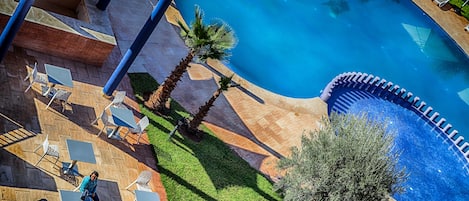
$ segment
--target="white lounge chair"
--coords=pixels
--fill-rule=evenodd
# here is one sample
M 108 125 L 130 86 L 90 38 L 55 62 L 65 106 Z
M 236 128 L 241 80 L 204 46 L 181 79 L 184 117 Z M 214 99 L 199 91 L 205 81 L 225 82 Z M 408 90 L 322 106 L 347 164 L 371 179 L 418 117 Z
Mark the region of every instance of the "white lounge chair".
M 110 108 L 111 106 L 113 107 L 126 108 L 125 104 L 124 106 L 124 101 L 126 94 L 126 92 L 124 91 L 118 91 L 114 97 L 114 98 L 111 103 L 104 108 L 103 112 L 104 112 Z M 91 122 L 91 126 L 92 125 L 96 124 L 101 117 L 101 115 L 100 114 L 95 120 Z
M 147 191 L 151 192 L 152 190 L 150 186 L 149 187 L 149 183 L 152 177 L 152 173 L 146 169 L 139 174 L 138 178 L 125 188 L 127 190 L 133 185 L 135 184 L 137 186 L 137 190 L 146 191 Z
M 450 1 L 448 0 L 434 0 L 437 4 L 439 7 L 443 7 L 445 5 Z
M 462 4 L 461 8 L 464 7 L 468 2 L 469 4 L 469 0 L 464 0 L 466 1 Z
M 103 127 L 97 135 L 98 138 L 102 132 L 111 126 L 113 127 L 117 127 L 117 126 L 114 122 L 112 116 L 108 116 L 105 111 L 103 111 L 100 116 L 99 118 L 103 123 Z
M 149 120 L 147 116 L 144 116 L 137 124 L 137 128 L 134 129 L 130 128 L 129 129 L 126 133 L 123 138 L 125 139 L 129 132 L 136 133 L 138 134 L 137 144 L 139 144 L 139 141 L 144 132 L 145 128 L 149 125 Z
M 126 95 L 126 91 L 118 91 L 114 97 L 113 101 L 107 106 L 105 108 L 106 111 L 109 107 L 113 106 L 116 107 L 125 107 L 124 102 L 125 97 Z
M 50 106 L 53 101 L 56 100 L 60 101 L 60 102 L 62 106 L 62 112 L 64 112 L 66 105 L 70 104 L 69 103 L 68 100 L 71 94 L 71 92 L 59 89 L 58 89 L 52 97 L 50 101 L 46 107 L 46 109 Z M 72 112 L 73 114 L 73 111 Z
M 29 85 L 24 92 L 26 93 L 32 86 L 35 83 L 39 83 L 47 85 L 48 84 L 48 80 L 47 75 L 42 73 L 38 73 L 37 66 L 37 62 L 35 62 L 33 70 L 25 77 L 24 81 L 28 80 L 28 79 L 30 80 L 30 84 Z
M 37 166 L 42 159 L 47 155 L 52 156 L 56 158 L 56 160 L 54 164 L 57 163 L 59 156 L 59 150 L 57 145 L 50 145 L 48 139 L 48 135 L 46 135 L 46 137 L 42 144 L 37 147 L 34 151 L 35 154 L 42 146 L 43 153 L 41 156 L 41 157 L 37 163 L 34 165 Z

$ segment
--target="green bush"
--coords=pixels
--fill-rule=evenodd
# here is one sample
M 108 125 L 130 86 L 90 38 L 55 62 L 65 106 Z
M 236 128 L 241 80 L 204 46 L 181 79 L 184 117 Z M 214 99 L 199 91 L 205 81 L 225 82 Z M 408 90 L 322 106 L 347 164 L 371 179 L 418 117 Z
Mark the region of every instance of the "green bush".
M 293 147 L 291 157 L 280 159 L 279 168 L 286 170 L 286 174 L 275 186 L 283 192 L 285 200 L 384 200 L 395 193 L 400 193 L 404 191 L 403 183 L 407 177 L 405 170 L 397 168 L 397 163 L 399 155 L 398 150 L 393 150 L 393 133 L 387 133 L 383 125 L 368 121 L 365 115 L 360 116 L 331 114 L 330 120 L 324 120 L 321 129 L 311 133 L 307 136 L 303 134 L 301 148 Z

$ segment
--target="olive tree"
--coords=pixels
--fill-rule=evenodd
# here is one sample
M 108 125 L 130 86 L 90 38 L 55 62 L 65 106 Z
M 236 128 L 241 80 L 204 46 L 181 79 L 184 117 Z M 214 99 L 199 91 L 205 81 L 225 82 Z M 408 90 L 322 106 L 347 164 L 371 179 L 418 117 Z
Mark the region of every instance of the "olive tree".
M 405 189 L 403 185 L 408 176 L 404 168 L 399 168 L 397 164 L 400 153 L 394 146 L 394 134 L 387 131 L 385 125 L 368 120 L 365 114 L 359 115 L 344 115 L 332 114 L 329 118 L 322 121 L 321 128 L 310 133 L 309 136 L 303 135 L 300 148 L 292 147 L 290 156 L 280 160 L 278 166 L 284 173 L 283 177 L 275 184 L 276 189 L 282 193 L 285 200 L 386 200 L 395 193 L 402 193 Z

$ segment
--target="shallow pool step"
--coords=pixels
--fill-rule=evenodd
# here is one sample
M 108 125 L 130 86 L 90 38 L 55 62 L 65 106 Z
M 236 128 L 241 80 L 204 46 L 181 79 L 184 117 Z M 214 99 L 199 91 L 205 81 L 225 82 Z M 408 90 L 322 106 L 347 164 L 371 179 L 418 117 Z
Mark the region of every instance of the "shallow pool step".
M 341 95 L 337 97 L 329 102 L 328 104 L 332 104 L 331 109 L 332 107 L 332 112 L 333 111 L 340 114 L 341 113 L 345 113 L 349 110 L 350 106 L 357 102 L 358 101 L 366 99 L 376 98 L 376 97 L 369 93 L 364 91 L 352 90 L 344 90 L 344 92 L 340 94 Z

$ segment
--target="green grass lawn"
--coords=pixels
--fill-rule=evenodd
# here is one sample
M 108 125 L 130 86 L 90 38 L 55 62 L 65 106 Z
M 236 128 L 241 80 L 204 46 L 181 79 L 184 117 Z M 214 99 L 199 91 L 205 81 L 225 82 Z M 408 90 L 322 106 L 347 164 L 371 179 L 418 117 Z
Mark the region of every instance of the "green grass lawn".
M 449 2 L 453 7 L 454 8 L 461 10 L 458 12 L 467 19 L 469 20 L 469 3 L 468 5 L 464 5 L 464 7 L 462 6 L 466 0 L 450 0 L 450 2 Z
M 148 116 L 150 120 L 150 124 L 147 129 L 147 133 L 150 141 L 153 146 L 158 157 L 158 167 L 162 181 L 168 196 L 168 200 L 258 200 L 281 200 L 278 194 L 273 191 L 272 183 L 256 170 L 250 167 L 248 163 L 239 157 L 226 145 L 213 134 L 210 130 L 202 126 L 205 133 L 203 140 L 197 143 L 177 133 L 168 141 L 168 135 L 174 127 L 179 118 L 190 116 L 180 105 L 173 101 L 171 113 L 166 117 L 162 117 L 154 114 L 143 106 L 143 94 L 157 88 L 158 84 L 149 74 L 138 74 L 129 74 L 134 92 L 139 102 L 142 114 Z

